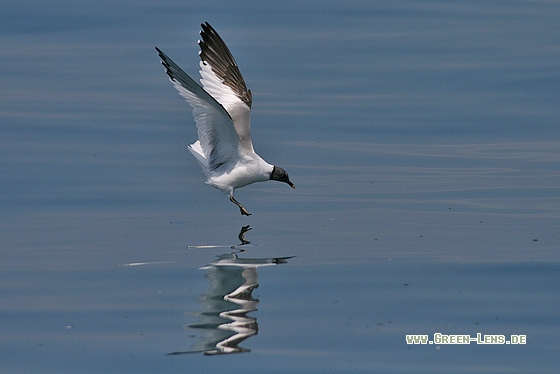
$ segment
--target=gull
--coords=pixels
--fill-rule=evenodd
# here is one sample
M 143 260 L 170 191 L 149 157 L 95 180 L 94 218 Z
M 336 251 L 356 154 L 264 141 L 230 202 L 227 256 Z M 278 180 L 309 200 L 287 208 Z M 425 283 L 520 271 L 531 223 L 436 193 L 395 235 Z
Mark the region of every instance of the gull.
M 157 51 L 168 76 L 173 85 L 192 107 L 198 134 L 198 140 L 187 147 L 199 164 L 206 178 L 206 183 L 228 194 L 231 201 L 239 207 L 241 215 L 251 215 L 234 197 L 235 189 L 257 182 L 272 180 L 283 182 L 295 189 L 286 171 L 280 167 L 272 165 L 263 160 L 254 150 L 250 132 L 250 114 L 252 102 L 252 92 L 248 90 L 237 64 L 225 43 L 209 23 L 205 21 L 200 32 L 202 40 L 198 40 L 199 48 L 201 81 L 202 86 L 197 83 L 156 46 Z

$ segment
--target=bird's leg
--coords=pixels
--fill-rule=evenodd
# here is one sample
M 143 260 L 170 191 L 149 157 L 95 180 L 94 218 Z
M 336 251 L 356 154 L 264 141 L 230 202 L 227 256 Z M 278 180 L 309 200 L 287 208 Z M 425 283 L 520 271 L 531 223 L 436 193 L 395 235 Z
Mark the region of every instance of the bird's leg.
M 233 196 L 234 195 L 230 195 L 230 201 L 237 205 L 240 209 L 241 214 L 244 215 L 248 216 L 252 214 L 248 212 Z

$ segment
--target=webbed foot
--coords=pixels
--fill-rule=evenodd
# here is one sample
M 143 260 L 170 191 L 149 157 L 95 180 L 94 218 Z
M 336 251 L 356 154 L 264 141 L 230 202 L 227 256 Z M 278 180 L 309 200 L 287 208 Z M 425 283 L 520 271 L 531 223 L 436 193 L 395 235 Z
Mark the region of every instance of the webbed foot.
M 252 214 L 246 210 L 242 205 L 240 208 L 240 211 L 242 215 L 250 216 Z
M 250 216 L 251 214 L 232 196 L 230 196 L 230 201 L 237 205 L 240 209 L 241 215 L 243 215 Z

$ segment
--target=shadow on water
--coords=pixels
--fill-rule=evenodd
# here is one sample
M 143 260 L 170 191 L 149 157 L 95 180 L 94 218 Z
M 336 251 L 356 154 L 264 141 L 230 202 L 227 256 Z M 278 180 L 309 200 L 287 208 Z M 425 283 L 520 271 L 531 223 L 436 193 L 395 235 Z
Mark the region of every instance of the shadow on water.
M 208 265 L 199 269 L 206 270 L 205 276 L 208 281 L 208 287 L 205 293 L 197 298 L 202 308 L 195 314 L 200 321 L 187 327 L 202 331 L 199 340 L 192 345 L 192 350 L 172 352 L 167 355 L 174 355 L 192 353 L 202 353 L 206 355 L 215 355 L 250 352 L 250 349 L 239 347 L 241 342 L 258 333 L 258 326 L 257 319 L 247 314 L 257 310 L 259 300 L 254 298 L 252 294 L 253 290 L 259 286 L 257 268 L 263 266 L 270 266 L 287 263 L 287 260 L 293 257 L 256 258 L 239 257 L 246 250 L 239 248 L 234 252 L 222 254 Z M 252 229 L 248 226 L 244 226 L 238 236 L 242 246 L 250 243 L 244 236 L 247 231 Z

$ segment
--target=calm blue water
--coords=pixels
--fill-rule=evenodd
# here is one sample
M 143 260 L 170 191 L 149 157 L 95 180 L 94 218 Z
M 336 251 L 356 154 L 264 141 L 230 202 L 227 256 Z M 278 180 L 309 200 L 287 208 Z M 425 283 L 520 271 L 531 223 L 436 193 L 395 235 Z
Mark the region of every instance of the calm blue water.
M 55 1 L 4 1 L 0 18 L 1 47 L 0 86 L 0 371 L 7 373 L 300 372 L 555 373 L 560 362 L 559 319 L 560 231 L 560 60 L 560 3 L 524 1 L 492 2 L 407 1 L 397 2 L 207 2 Z M 198 30 L 202 21 L 209 21 L 228 43 L 253 94 L 253 142 L 263 158 L 288 170 L 297 190 L 271 182 L 238 189 L 236 196 L 254 215 L 243 218 L 225 196 L 205 185 L 199 167 L 184 146 L 197 138 L 189 108 L 167 80 L 155 52 L 156 44 L 195 78 L 198 73 Z M 409 345 L 406 334 L 525 335 L 525 345 Z M 241 245 L 239 231 L 250 224 L 244 238 L 252 243 Z

